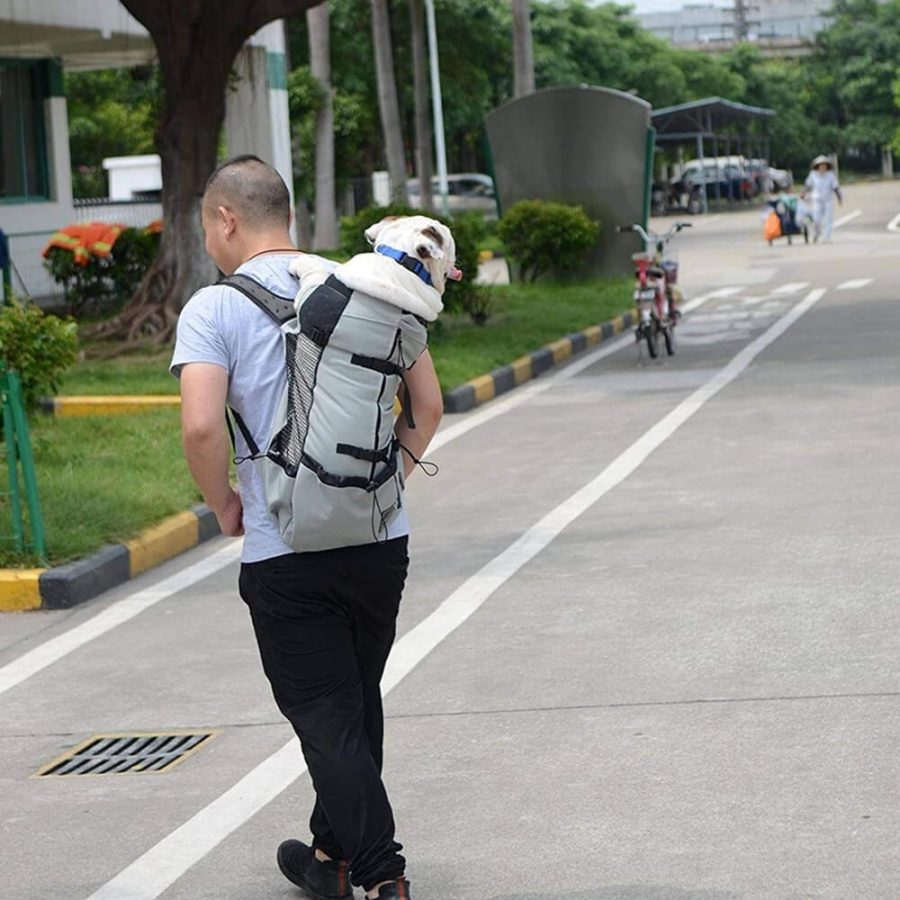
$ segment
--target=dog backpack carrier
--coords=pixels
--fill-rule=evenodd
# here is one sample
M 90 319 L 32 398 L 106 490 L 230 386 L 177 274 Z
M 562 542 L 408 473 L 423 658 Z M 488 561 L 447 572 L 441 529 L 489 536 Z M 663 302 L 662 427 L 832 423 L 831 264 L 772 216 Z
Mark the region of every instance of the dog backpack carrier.
M 403 476 L 400 444 L 394 434 L 394 402 L 405 372 L 426 348 L 427 334 L 421 319 L 387 302 L 347 287 L 333 275 L 307 297 L 296 313 L 293 301 L 277 296 L 249 277 L 238 273 L 220 281 L 237 289 L 259 306 L 281 329 L 284 344 L 287 384 L 276 409 L 266 449 L 261 450 L 238 415 L 231 411 L 263 479 L 266 498 L 285 543 L 298 551 L 321 550 L 385 540 L 389 525 L 402 507 Z M 408 399 L 404 397 L 407 422 L 415 427 Z

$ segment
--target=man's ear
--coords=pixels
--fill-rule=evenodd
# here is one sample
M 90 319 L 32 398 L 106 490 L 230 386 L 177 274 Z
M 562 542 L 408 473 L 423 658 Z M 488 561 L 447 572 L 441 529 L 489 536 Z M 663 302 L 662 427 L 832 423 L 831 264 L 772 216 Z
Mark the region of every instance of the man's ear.
M 231 210 L 224 206 L 219 205 L 216 211 L 216 218 L 221 227 L 225 236 L 229 237 L 235 232 L 237 221 L 235 215 Z

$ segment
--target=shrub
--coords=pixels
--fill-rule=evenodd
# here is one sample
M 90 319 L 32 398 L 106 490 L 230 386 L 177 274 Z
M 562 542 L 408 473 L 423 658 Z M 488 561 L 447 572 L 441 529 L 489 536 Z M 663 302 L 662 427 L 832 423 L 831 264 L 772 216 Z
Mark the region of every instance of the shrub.
M 122 307 L 133 297 L 143 278 L 156 256 L 159 248 L 160 240 L 160 232 L 151 233 L 145 229 L 126 228 L 121 233 L 112 248 L 109 272 L 116 304 Z
M 70 318 L 65 320 L 45 313 L 35 305 L 25 305 L 13 299 L 0 309 L 0 357 L 7 368 L 16 370 L 20 375 L 26 407 L 30 411 L 36 409 L 42 397 L 55 394 L 58 390 L 62 374 L 76 360 L 77 342 L 76 322 Z
M 86 265 L 77 265 L 72 251 L 59 247 L 50 247 L 44 264 L 52 276 L 63 288 L 66 313 L 74 316 L 97 315 L 110 315 L 118 311 L 131 299 L 158 251 L 160 236 L 145 229 L 123 228 L 114 244 L 108 257 L 90 255 Z
M 448 282 L 443 300 L 446 311 L 464 311 L 478 324 L 482 324 L 488 318 L 490 305 L 488 293 L 475 283 L 478 267 L 478 255 L 479 243 L 484 235 L 484 220 L 478 213 L 465 213 L 452 220 L 436 215 L 431 216 L 449 227 L 453 234 L 456 247 L 456 263 L 465 276 L 461 282 Z M 340 224 L 340 248 L 348 257 L 371 249 L 363 234 L 367 228 L 387 216 L 422 215 L 422 210 L 394 204 L 385 207 L 373 206 L 362 209 L 353 216 L 343 217 Z
M 513 205 L 498 223 L 497 232 L 509 255 L 519 267 L 521 280 L 533 282 L 541 275 L 551 271 L 561 274 L 576 271 L 584 265 L 588 253 L 595 244 L 599 235 L 600 224 L 589 219 L 582 207 L 538 200 L 524 200 Z

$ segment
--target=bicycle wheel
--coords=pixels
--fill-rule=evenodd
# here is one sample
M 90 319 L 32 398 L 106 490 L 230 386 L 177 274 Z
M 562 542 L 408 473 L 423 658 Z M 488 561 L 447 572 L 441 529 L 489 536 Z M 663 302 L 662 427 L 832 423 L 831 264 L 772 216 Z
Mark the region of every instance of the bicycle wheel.
M 645 330 L 645 337 L 649 356 L 655 360 L 659 354 L 659 347 L 658 338 L 659 326 L 655 320 L 648 324 Z
M 675 328 L 674 324 L 670 323 L 663 329 L 663 334 L 667 355 L 672 356 L 675 354 L 676 345 L 675 332 Z

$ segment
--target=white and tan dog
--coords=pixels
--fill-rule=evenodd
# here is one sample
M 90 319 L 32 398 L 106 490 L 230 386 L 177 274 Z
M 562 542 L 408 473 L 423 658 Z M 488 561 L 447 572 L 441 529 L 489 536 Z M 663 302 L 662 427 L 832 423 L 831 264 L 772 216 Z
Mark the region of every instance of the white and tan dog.
M 455 243 L 449 229 L 440 222 L 425 216 L 387 217 L 368 228 L 364 234 L 375 252 L 358 254 L 342 265 L 330 268 L 321 257 L 301 254 L 290 265 L 290 271 L 300 279 L 301 286 L 295 302 L 298 309 L 305 299 L 332 274 L 349 287 L 392 304 L 430 321 L 434 321 L 443 308 L 442 297 L 448 280 L 461 280 L 462 274 L 455 264 Z

